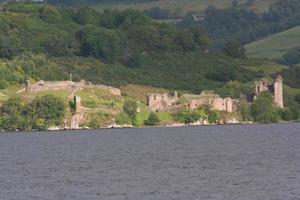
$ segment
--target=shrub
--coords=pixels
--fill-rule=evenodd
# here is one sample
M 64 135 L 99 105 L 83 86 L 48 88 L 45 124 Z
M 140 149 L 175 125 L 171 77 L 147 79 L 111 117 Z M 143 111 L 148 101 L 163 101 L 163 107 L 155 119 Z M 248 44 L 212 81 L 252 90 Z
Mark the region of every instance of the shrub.
M 251 107 L 251 115 L 252 115 L 254 120 L 258 122 L 266 123 L 273 122 L 277 122 L 279 118 L 278 112 L 276 110 L 273 103 L 272 96 L 269 92 L 265 92 L 258 96 L 257 98 L 254 102 Z
M 89 127 L 95 129 L 103 127 L 110 122 L 111 122 L 111 115 L 109 113 L 101 112 L 97 112 L 99 113 L 95 113 L 91 115 L 87 125 Z
M 279 109 L 278 112 L 281 119 L 285 121 L 289 121 L 293 120 L 294 116 L 292 111 L 288 108 L 284 109 Z
M 124 112 L 128 115 L 131 120 L 132 125 L 136 125 L 136 118 L 138 106 L 137 102 L 133 100 L 126 100 L 123 106 L 123 108 Z
M 46 22 L 51 23 L 57 23 L 60 19 L 61 21 L 61 17 L 62 17 L 60 13 L 55 7 L 48 5 L 44 7 L 43 7 L 40 12 L 40 15 L 42 19 Z
M 41 97 L 37 97 L 31 104 L 34 114 L 37 118 L 43 119 L 46 123 L 48 125 L 60 125 L 63 121 L 65 114 L 65 106 L 63 100 L 59 98 L 52 95 L 46 95 Z
M 115 122 L 120 125 L 129 124 L 133 123 L 132 122 L 129 116 L 125 113 L 121 113 L 116 117 Z
M 144 124 L 147 126 L 156 126 L 160 124 L 160 120 L 156 114 L 154 113 L 150 113 L 150 114 L 147 120 L 144 121 Z
M 187 109 L 183 109 L 173 114 L 173 119 L 178 122 L 184 123 L 186 124 L 193 123 L 201 119 L 204 120 L 208 119 L 208 117 L 204 110 L 203 109 L 191 110 Z
M 11 58 L 19 54 L 21 46 L 20 42 L 17 38 L 13 37 L 1 36 L 0 34 L 0 58 Z

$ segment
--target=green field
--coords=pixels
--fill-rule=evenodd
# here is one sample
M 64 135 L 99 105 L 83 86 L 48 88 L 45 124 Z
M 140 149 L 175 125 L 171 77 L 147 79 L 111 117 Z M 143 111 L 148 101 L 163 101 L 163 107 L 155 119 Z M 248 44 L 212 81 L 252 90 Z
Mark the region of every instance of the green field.
M 165 9 L 169 9 L 175 11 L 180 11 L 184 14 L 189 12 L 198 11 L 203 11 L 212 4 L 218 8 L 227 8 L 232 6 L 232 0 L 160 0 L 158 1 L 149 2 L 143 3 L 137 3 L 133 1 L 133 3 L 128 3 L 128 1 L 125 3 L 116 3 L 118 2 L 110 3 L 99 3 L 92 6 L 98 10 L 102 10 L 108 8 L 121 9 L 121 10 L 130 8 L 143 10 L 155 7 L 159 7 Z M 246 7 L 250 9 L 261 13 L 267 10 L 276 0 L 255 0 L 250 3 L 246 0 L 240 0 L 241 4 L 245 4 Z
M 275 34 L 269 37 L 249 44 L 244 47 L 246 47 L 247 55 L 248 57 L 252 58 L 256 57 L 257 58 L 262 58 L 275 59 L 279 58 L 289 50 L 291 49 L 300 48 L 300 26 L 291 29 L 277 34 Z

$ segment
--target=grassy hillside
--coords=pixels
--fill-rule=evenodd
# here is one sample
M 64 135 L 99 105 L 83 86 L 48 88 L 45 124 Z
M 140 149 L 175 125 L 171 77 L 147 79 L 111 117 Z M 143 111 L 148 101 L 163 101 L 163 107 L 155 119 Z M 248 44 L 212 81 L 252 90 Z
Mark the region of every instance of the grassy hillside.
M 143 1 L 129 0 L 121 1 L 115 0 L 117 1 L 105 0 L 99 1 L 95 3 L 95 1 L 90 1 L 92 2 L 86 1 L 71 0 L 67 1 L 69 5 L 73 3 L 73 4 L 77 5 L 88 4 L 92 7 L 98 10 L 102 10 L 108 8 L 112 8 L 124 10 L 125 9 L 131 8 L 143 10 L 155 7 L 159 7 L 163 9 L 167 9 L 175 11 L 179 11 L 184 14 L 189 12 L 200 11 L 204 11 L 208 6 L 213 5 L 219 8 L 227 8 L 232 6 L 233 0 L 163 0 Z M 250 9 L 261 13 L 267 10 L 273 3 L 278 0 L 239 0 L 240 4 Z
M 248 57 L 253 58 L 253 57 L 260 58 L 264 58 L 275 59 L 279 58 L 283 55 L 289 50 L 297 48 L 300 48 L 300 26 L 291 29 L 271 36 L 262 40 L 257 41 L 249 44 L 245 46 L 246 48 L 247 53 Z

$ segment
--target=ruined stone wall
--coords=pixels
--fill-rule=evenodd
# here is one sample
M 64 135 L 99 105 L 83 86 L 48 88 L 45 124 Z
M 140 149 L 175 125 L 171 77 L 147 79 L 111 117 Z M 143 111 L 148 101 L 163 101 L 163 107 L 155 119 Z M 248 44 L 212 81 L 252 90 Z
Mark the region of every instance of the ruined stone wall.
M 81 82 L 65 81 L 40 81 L 35 84 L 31 85 L 29 84 L 26 86 L 26 90 L 30 92 L 39 92 L 53 90 L 68 90 L 72 91 L 75 90 L 79 90 L 87 88 L 95 88 L 107 90 L 112 93 L 112 94 L 117 96 L 121 96 L 121 91 L 120 89 L 104 85 L 94 85 L 84 80 L 79 81 Z
M 177 99 L 177 97 L 170 96 L 170 95 L 166 93 L 164 94 L 148 94 L 147 99 L 147 104 L 150 110 L 150 111 L 155 112 L 162 111 L 166 110 L 174 104 L 176 103 Z
M 268 82 L 267 80 L 263 80 L 255 82 L 256 86 L 256 94 L 259 94 L 266 91 L 269 91 L 271 86 Z
M 193 99 L 189 102 L 188 107 L 190 109 L 196 109 L 202 106 L 208 105 L 212 107 L 214 109 L 220 111 L 225 111 L 231 113 L 235 111 L 236 110 L 236 106 L 237 100 L 229 98 L 219 98 L 221 97 L 213 98 L 206 98 L 202 97 L 204 98 L 194 99 Z

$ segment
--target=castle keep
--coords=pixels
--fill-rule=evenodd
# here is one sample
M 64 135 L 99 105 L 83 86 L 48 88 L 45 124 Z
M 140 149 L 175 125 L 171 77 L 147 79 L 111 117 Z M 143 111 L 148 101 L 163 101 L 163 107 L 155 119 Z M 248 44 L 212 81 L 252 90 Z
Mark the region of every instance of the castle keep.
M 277 107 L 282 108 L 284 108 L 283 97 L 283 77 L 280 75 L 278 75 L 273 83 L 269 83 L 266 79 L 258 81 L 255 82 L 256 88 L 255 97 L 256 97 L 261 94 L 261 93 L 266 91 L 271 92 L 273 97 L 273 101 Z

